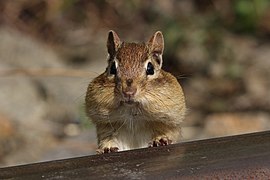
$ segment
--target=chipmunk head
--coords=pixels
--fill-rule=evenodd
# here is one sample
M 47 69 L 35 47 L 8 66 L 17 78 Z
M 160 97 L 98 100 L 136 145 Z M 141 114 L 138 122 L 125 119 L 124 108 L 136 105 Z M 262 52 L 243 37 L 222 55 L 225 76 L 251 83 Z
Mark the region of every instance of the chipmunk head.
M 141 92 L 143 87 L 150 81 L 158 77 L 159 75 L 162 64 L 162 55 L 164 47 L 164 41 L 162 33 L 158 31 L 152 36 L 148 42 L 144 43 L 130 43 L 122 42 L 118 36 L 114 31 L 110 31 L 108 35 L 107 45 L 108 55 L 109 53 L 108 62 L 108 66 L 106 71 L 108 78 L 113 79 L 116 85 L 116 89 L 119 93 L 121 95 L 122 101 L 129 104 L 133 104 L 138 96 Z

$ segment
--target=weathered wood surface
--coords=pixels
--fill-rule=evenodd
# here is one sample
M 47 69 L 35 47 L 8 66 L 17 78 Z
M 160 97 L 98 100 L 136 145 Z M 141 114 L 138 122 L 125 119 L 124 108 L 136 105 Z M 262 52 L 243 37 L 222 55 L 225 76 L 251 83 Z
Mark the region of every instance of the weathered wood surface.
M 214 178 L 227 179 L 270 179 L 270 131 L 236 136 L 181 143 L 164 147 L 150 148 L 103 155 L 97 155 L 40 163 L 26 165 L 13 167 L 0 168 L 0 179 L 68 179 L 210 179 Z

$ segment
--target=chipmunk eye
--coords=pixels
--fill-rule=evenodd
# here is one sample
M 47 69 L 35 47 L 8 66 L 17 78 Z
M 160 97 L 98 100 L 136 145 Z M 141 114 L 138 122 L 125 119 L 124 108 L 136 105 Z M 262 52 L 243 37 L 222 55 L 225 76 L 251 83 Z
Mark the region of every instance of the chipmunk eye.
M 152 63 L 150 62 L 148 62 L 146 72 L 147 75 L 153 75 L 154 73 L 154 67 Z
M 113 62 L 110 68 L 110 74 L 112 74 L 116 75 L 117 71 L 115 62 Z

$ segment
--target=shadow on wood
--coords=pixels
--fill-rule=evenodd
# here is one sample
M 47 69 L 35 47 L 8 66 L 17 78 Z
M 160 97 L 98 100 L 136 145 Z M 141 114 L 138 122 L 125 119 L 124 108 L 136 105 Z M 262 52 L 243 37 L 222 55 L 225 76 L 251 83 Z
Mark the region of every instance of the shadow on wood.
M 192 178 L 201 179 L 206 178 L 237 179 L 268 179 L 270 176 L 270 131 L 256 133 L 211 139 L 188 142 L 172 145 L 165 147 L 149 148 L 103 155 L 97 155 L 61 160 L 12 167 L 0 168 L 0 179 L 6 178 L 15 179 L 180 179 L 188 179 Z

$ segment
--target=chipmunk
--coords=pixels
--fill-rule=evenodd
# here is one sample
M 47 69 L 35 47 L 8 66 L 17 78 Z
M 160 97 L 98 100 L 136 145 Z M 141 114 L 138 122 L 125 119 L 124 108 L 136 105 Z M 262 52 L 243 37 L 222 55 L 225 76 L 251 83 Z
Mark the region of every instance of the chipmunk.
M 146 147 L 151 147 L 167 145 L 179 141 L 181 134 L 181 123 L 184 117 L 186 110 L 184 94 L 180 85 L 175 77 L 169 73 L 161 69 L 163 60 L 162 56 L 164 48 L 164 39 L 162 33 L 158 31 L 145 43 L 132 43 L 122 42 L 116 33 L 111 30 L 108 34 L 107 44 L 108 58 L 108 65 L 104 73 L 95 78 L 89 85 L 87 91 L 85 99 L 86 105 L 86 112 L 96 127 L 98 142 L 98 153 L 107 153 Z

